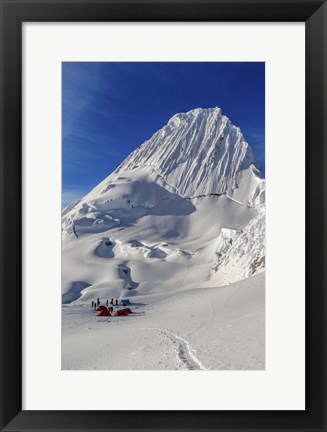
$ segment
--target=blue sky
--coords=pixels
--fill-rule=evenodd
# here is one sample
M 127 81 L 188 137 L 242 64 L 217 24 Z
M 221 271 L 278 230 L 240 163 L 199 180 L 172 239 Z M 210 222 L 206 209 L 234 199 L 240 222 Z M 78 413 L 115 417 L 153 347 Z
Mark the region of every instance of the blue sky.
M 62 162 L 63 206 L 67 205 L 88 192 L 114 170 L 129 153 L 141 144 L 166 123 L 176 112 L 185 112 L 198 107 L 205 108 L 219 106 L 235 125 L 241 128 L 245 138 L 253 149 L 259 167 L 264 173 L 265 147 L 264 142 L 265 120 L 265 70 L 264 63 L 226 63 L 127 63 L 63 62 L 62 67 Z

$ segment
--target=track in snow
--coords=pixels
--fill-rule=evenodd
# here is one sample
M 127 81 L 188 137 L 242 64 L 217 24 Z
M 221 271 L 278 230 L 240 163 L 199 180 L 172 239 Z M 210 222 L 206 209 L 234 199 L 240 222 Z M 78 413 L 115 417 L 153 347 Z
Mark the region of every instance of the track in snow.
M 176 347 L 176 351 L 179 359 L 184 366 L 189 370 L 207 370 L 207 369 L 196 356 L 193 351 L 188 341 L 172 332 L 171 331 L 153 328 L 138 328 L 141 330 L 147 330 L 154 331 L 163 335 L 171 340 Z
M 188 341 L 182 338 L 174 333 L 169 331 L 161 330 L 160 332 L 168 337 L 172 340 L 174 344 L 177 344 L 177 353 L 180 360 L 186 367 L 189 370 L 207 370 L 201 362 L 195 355 L 192 350 Z

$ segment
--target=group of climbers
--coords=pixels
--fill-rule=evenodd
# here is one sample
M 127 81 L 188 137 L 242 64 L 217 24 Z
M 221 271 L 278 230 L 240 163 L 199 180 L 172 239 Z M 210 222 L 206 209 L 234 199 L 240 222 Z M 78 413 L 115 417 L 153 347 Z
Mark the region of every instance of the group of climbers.
M 107 298 L 106 305 L 107 306 L 101 305 L 100 304 L 100 299 L 98 298 L 96 302 L 92 301 L 91 305 L 92 309 L 96 310 L 98 312 L 97 316 L 126 316 L 133 312 L 130 308 L 128 308 L 124 307 L 124 308 L 117 310 L 114 314 L 114 306 L 118 307 L 119 303 L 117 298 L 115 301 L 115 303 L 113 297 L 110 302 L 110 306 L 109 307 L 109 302 Z M 121 303 L 123 306 L 127 305 L 123 301 Z
M 93 301 L 92 299 L 91 307 L 95 309 L 96 311 L 100 304 L 100 300 L 98 297 L 96 301 Z M 118 306 L 118 300 L 116 297 L 115 302 L 113 298 L 112 298 L 110 302 L 110 305 L 113 306 Z M 107 298 L 106 303 L 106 304 L 107 309 L 109 305 L 109 301 Z

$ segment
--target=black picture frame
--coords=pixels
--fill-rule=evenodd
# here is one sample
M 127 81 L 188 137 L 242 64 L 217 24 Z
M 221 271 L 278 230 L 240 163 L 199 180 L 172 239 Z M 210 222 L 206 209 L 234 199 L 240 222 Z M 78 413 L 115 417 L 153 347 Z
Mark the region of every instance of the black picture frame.
M 326 61 L 327 1 L 315 0 L 162 0 L 157 1 L 145 0 L 65 0 L 0 0 L 1 8 L 1 186 L 1 246 L 0 250 L 1 304 L 1 333 L 0 370 L 1 376 L 0 427 L 2 431 L 32 431 L 36 430 L 67 431 L 178 431 L 287 431 L 327 431 L 327 390 L 326 271 L 326 88 L 327 81 Z M 306 191 L 306 391 L 306 409 L 302 411 L 124 411 L 124 415 L 117 411 L 22 411 L 22 315 L 12 313 L 9 304 L 22 305 L 22 49 L 22 22 L 62 22 L 147 21 L 194 21 L 305 22 L 306 32 Z

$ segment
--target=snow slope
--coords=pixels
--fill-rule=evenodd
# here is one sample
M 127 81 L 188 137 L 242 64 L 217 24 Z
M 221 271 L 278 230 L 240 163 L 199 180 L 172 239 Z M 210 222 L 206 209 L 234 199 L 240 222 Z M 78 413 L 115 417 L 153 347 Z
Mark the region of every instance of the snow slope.
M 168 314 L 169 304 L 185 304 L 186 309 L 197 303 L 213 287 L 222 287 L 263 272 L 265 264 L 265 183 L 256 167 L 253 155 L 240 130 L 224 116 L 219 108 L 194 110 L 173 116 L 167 124 L 127 157 L 118 168 L 89 193 L 77 202 L 63 210 L 62 221 L 62 287 L 63 317 L 69 323 L 63 327 L 63 338 L 77 336 L 79 325 L 79 311 L 86 311 L 89 317 L 91 301 L 99 297 L 102 303 L 111 298 L 130 298 L 136 303 L 146 304 L 143 326 L 157 328 L 150 319 L 152 311 Z M 63 351 L 63 366 L 78 368 L 67 346 Z M 176 326 L 174 336 L 164 332 L 168 329 L 160 324 L 163 338 L 173 340 L 178 344 L 183 337 Z M 221 297 L 213 295 L 214 310 L 218 310 Z M 263 290 L 264 277 L 248 279 L 256 280 Z M 115 363 L 105 363 L 110 368 L 116 368 Z M 128 331 L 122 328 L 116 333 Z M 73 322 L 77 322 L 70 327 L 70 318 Z M 223 366 L 228 368 L 228 360 Z
M 213 193 L 222 193 L 235 184 L 234 178 L 237 173 L 248 168 L 254 164 L 254 157 L 251 149 L 245 140 L 239 128 L 235 127 L 219 108 L 196 109 L 186 113 L 179 113 L 172 117 L 166 125 L 138 148 L 123 162 L 115 173 L 125 172 L 138 166 L 150 166 L 164 182 L 183 197 L 190 197 Z
M 131 305 L 134 314 L 128 317 L 96 317 L 89 304 L 79 303 L 63 306 L 62 335 L 62 369 L 78 369 L 87 370 L 91 369 L 138 370 L 233 370 L 264 369 L 265 363 L 264 272 L 226 287 L 218 288 L 201 288 L 183 291 L 173 295 L 140 297 L 137 302 Z

